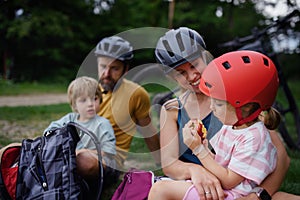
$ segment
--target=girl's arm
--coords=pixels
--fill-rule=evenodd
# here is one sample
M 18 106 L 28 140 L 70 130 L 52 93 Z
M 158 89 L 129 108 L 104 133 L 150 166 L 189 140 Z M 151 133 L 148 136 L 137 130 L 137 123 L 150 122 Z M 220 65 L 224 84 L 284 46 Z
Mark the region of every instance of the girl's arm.
M 218 178 L 222 185 L 223 189 L 230 189 L 234 187 L 244 180 L 244 177 L 238 174 L 227 168 L 225 168 L 216 162 L 210 152 L 207 146 L 208 143 L 207 140 L 203 141 L 206 145 L 202 144 L 202 142 L 201 138 L 198 134 L 196 129 L 194 128 L 194 124 L 198 122 L 195 120 L 191 120 L 184 126 L 183 130 L 183 134 L 184 142 L 193 152 L 198 158 L 206 169 L 208 170 Z
M 219 179 L 224 190 L 225 189 L 231 189 L 237 185 L 244 180 L 244 177 L 238 174 L 227 168 L 225 168 L 217 163 L 214 159 L 209 153 L 204 146 L 204 145 L 201 144 L 203 148 L 204 149 L 199 152 L 195 153 L 195 154 L 201 161 L 201 162 L 204 166 L 207 169 Z

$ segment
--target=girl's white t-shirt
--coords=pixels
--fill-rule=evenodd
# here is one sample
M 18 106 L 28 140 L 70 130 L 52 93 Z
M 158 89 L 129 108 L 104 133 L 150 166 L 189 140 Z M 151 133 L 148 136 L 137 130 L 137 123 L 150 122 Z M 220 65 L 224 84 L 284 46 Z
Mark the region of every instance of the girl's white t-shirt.
M 224 125 L 220 130 L 210 141 L 210 142 L 216 153 L 215 160 L 224 167 L 228 168 L 241 176 L 245 177 L 245 180 L 231 190 L 230 191 L 234 196 L 238 197 L 241 195 L 247 195 L 251 190 L 253 188 L 260 184 L 275 168 L 277 159 L 277 151 L 271 140 L 269 131 L 262 122 L 257 122 L 249 127 L 237 130 L 230 126 Z

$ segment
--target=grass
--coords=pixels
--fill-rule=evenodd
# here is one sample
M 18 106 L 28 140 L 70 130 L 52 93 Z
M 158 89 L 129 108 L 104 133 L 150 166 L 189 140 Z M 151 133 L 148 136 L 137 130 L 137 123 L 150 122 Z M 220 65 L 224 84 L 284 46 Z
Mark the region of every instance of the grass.
M 286 192 L 295 194 L 300 195 L 300 169 L 299 171 L 300 165 L 300 152 L 296 152 L 290 151 L 288 149 L 288 153 L 291 159 L 291 161 L 289 169 L 285 179 L 280 189 L 283 191 L 287 191 Z
M 36 106 L 31 106 L 9 107 L 0 107 L 0 131 L 1 129 L 0 136 L 0 146 L 6 145 L 12 142 L 18 142 L 25 138 L 30 138 L 38 136 L 41 136 L 45 128 L 49 125 L 51 121 L 58 119 L 67 113 L 71 111 L 69 104 L 56 104 L 58 105 Z
M 18 95 L 23 94 L 21 95 L 32 94 L 51 93 L 65 93 L 67 89 L 68 84 L 60 84 L 50 83 L 52 84 L 42 83 L 33 82 L 31 83 L 27 82 L 23 83 L 13 83 L 12 81 L 8 81 L 1 79 L 0 80 L 0 96 L 5 96 L 3 95 L 9 96 Z
M 50 122 L 57 119 L 71 111 L 68 104 L 56 104 L 58 105 L 36 106 L 6 107 L 0 107 L 0 146 L 4 146 L 14 141 L 20 141 L 25 138 L 42 135 L 43 130 L 48 126 Z M 32 84 L 17 84 L 17 85 L 9 83 L 5 83 L 5 86 L 0 80 L 0 95 L 14 95 L 21 94 L 44 93 L 44 91 L 51 92 L 65 92 L 67 86 L 63 85 L 41 85 L 36 83 Z M 288 153 L 291 158 L 291 162 L 289 170 L 283 183 L 280 189 L 282 191 L 300 195 L 300 152 L 288 150 Z M 130 151 L 133 152 L 147 152 L 148 150 L 143 139 L 134 136 Z M 300 81 L 292 81 L 290 85 L 297 103 L 300 104 L 300 88 L 298 87 Z M 155 172 L 159 175 L 163 173 L 159 170 Z M 153 88 L 151 88 L 151 92 L 155 92 Z M 160 86 L 157 90 L 162 90 Z M 113 193 L 113 190 L 109 191 Z

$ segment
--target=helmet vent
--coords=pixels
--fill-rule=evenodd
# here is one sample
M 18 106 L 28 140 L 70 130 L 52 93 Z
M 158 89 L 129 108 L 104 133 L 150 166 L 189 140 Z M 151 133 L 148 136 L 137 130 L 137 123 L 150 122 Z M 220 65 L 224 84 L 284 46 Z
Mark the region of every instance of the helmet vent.
M 245 64 L 246 63 L 250 63 L 250 58 L 247 56 L 242 56 L 242 58 Z
M 269 66 L 269 62 L 268 59 L 264 58 L 263 59 L 264 65 Z
M 107 53 L 109 46 L 109 45 L 110 44 L 106 43 L 104 45 L 104 51 L 106 51 Z
M 117 52 L 120 48 L 120 46 L 118 45 L 114 45 L 113 47 L 112 45 L 112 49 L 111 52 Z
M 174 54 L 171 49 L 169 43 L 165 40 L 163 40 L 163 45 L 164 43 L 165 48 L 171 57 L 175 56 L 174 55 Z
M 207 82 L 205 82 L 205 86 L 209 88 L 212 88 L 212 85 Z
M 181 51 L 185 51 L 183 50 L 185 49 L 184 46 L 180 33 L 177 33 L 176 35 L 176 39 L 179 47 Z
M 189 31 L 189 36 L 191 39 L 191 46 L 194 46 L 195 42 L 195 40 L 192 33 Z
M 227 62 L 222 63 L 222 64 L 227 71 L 230 67 L 231 69 L 231 67 L 230 63 L 226 61 Z

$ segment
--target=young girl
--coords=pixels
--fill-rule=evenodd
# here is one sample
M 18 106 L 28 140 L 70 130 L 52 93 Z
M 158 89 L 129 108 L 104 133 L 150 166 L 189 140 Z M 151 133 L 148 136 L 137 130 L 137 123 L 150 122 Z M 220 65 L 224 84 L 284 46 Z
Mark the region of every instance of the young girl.
M 203 72 L 199 87 L 202 92 L 212 98 L 211 103 L 211 108 L 215 116 L 224 124 L 220 131 L 209 141 L 215 152 L 213 156 L 208 147 L 208 142 L 206 139 L 202 142 L 201 138 L 197 133 L 195 126 L 196 120 L 190 120 L 183 129 L 183 134 L 184 142 L 193 152 L 201 162 L 204 167 L 218 178 L 224 191 L 224 199 L 236 199 L 249 194 L 257 186 L 275 169 L 277 156 L 276 149 L 271 140 L 268 129 L 275 129 L 278 125 L 280 121 L 280 114 L 272 108 L 272 104 L 275 99 L 278 87 L 278 78 L 276 69 L 272 61 L 264 55 L 253 51 L 238 51 L 225 54 L 211 62 Z M 192 182 L 186 181 L 161 181 L 154 184 L 149 195 L 149 199 L 201 199 L 197 191 Z M 218 191 L 207 188 L 203 188 L 207 199 L 218 199 L 217 195 Z M 258 119 L 262 110 L 269 119 L 264 121 L 265 125 Z

